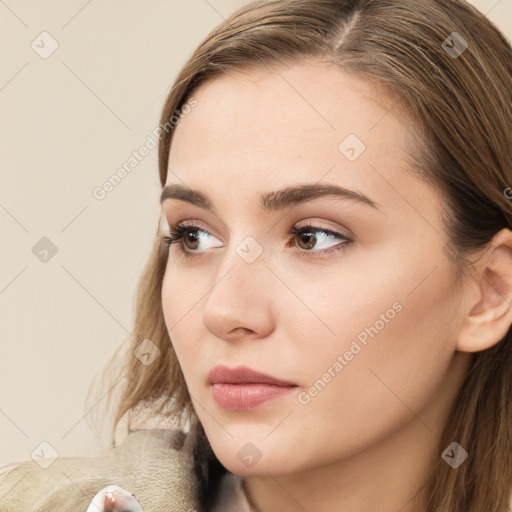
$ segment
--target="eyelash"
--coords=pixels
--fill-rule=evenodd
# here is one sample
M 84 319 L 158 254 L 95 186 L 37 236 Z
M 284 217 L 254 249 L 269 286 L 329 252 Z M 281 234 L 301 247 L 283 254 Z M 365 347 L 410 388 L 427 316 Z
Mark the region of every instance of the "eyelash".
M 335 252 L 343 252 L 354 241 L 340 233 L 331 230 L 310 225 L 298 227 L 294 226 L 290 229 L 288 234 L 291 238 L 288 242 L 288 247 L 292 245 L 296 248 L 298 255 L 302 257 L 311 258 L 323 257 Z M 179 224 L 176 226 L 171 226 L 169 232 L 161 235 L 161 239 L 168 248 L 173 244 L 178 244 L 177 250 L 179 255 L 186 259 L 190 259 L 200 255 L 201 251 L 193 251 L 186 249 L 183 240 L 188 233 L 198 231 L 210 234 L 198 226 L 191 224 Z M 330 248 L 317 251 L 309 251 L 295 247 L 294 243 L 294 237 L 306 233 L 316 233 L 318 232 L 338 238 L 344 241 Z

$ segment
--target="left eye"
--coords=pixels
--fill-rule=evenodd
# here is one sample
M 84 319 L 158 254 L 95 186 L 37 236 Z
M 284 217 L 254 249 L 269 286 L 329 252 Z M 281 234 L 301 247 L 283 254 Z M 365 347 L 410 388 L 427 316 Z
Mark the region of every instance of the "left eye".
M 287 246 L 298 248 L 299 254 L 309 256 L 313 256 L 325 254 L 344 249 L 353 241 L 347 237 L 340 233 L 327 229 L 309 225 L 301 227 L 294 226 L 289 230 L 290 239 Z M 176 226 L 171 226 L 170 232 L 161 236 L 166 245 L 177 244 L 178 246 L 177 250 L 186 257 L 195 256 L 202 250 L 208 249 L 203 247 L 199 248 L 202 233 L 205 239 L 215 239 L 212 235 L 198 226 L 191 224 L 180 224 Z M 335 245 L 324 247 L 330 241 L 339 241 Z M 321 246 L 319 250 L 311 250 L 320 243 Z M 295 240 L 299 236 L 300 243 L 296 245 Z M 221 243 L 212 245 L 214 247 L 221 247 Z M 307 248 L 301 248 L 301 242 Z
M 300 241 L 307 247 L 303 250 L 306 252 L 312 252 L 329 253 L 335 250 L 339 250 L 352 241 L 349 238 L 332 230 L 311 226 L 296 227 L 292 227 L 289 233 L 292 237 L 289 244 L 293 245 L 294 238 L 298 236 Z M 323 240 L 324 244 L 329 241 L 341 240 L 343 242 L 326 247 L 320 247 L 320 250 L 316 251 L 310 251 L 311 247 L 319 242 L 319 240 Z M 317 236 L 318 232 L 322 235 Z

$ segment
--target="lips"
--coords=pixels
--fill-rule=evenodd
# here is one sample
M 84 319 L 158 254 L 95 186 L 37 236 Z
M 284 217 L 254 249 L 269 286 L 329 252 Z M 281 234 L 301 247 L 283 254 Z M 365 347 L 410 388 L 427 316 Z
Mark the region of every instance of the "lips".
M 213 368 L 208 375 L 208 379 L 213 397 L 219 406 L 228 411 L 246 411 L 256 407 L 268 401 L 286 397 L 298 386 L 294 383 L 274 377 L 243 366 L 232 369 L 222 365 Z
M 243 384 L 256 383 L 269 384 L 279 386 L 294 386 L 298 385 L 292 382 L 279 379 L 252 369 L 245 366 L 241 366 L 231 369 L 223 365 L 217 365 L 208 373 L 208 384 L 216 384 L 220 383 L 225 384 Z

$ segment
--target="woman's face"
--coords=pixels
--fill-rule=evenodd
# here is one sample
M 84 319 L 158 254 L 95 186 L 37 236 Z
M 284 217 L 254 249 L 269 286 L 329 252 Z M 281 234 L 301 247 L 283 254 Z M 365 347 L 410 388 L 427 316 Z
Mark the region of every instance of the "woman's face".
M 232 72 L 209 81 L 193 92 L 198 105 L 181 119 L 174 132 L 166 185 L 185 187 L 205 197 L 212 209 L 197 201 L 198 196 L 164 199 L 163 208 L 170 227 L 184 222 L 190 231 L 181 244 L 171 244 L 162 291 L 165 321 L 197 413 L 218 458 L 232 472 L 242 475 L 287 473 L 326 465 L 360 452 L 401 432 L 415 432 L 415 439 L 430 438 L 446 414 L 457 383 L 464 371 L 455 344 L 461 317 L 457 310 L 460 298 L 453 267 L 442 246 L 447 242 L 441 223 L 441 199 L 435 191 L 408 171 L 405 143 L 408 127 L 388 111 L 394 103 L 366 82 L 324 64 L 310 62 L 271 71 Z M 239 384 L 211 386 L 208 373 L 219 364 L 231 369 L 244 366 L 295 385 L 291 387 Z M 346 194 L 323 194 L 329 186 L 347 189 Z M 301 192 L 292 192 L 298 186 L 316 187 Z M 305 228 L 298 234 L 290 234 L 291 228 Z M 259 401 L 279 390 L 273 398 Z

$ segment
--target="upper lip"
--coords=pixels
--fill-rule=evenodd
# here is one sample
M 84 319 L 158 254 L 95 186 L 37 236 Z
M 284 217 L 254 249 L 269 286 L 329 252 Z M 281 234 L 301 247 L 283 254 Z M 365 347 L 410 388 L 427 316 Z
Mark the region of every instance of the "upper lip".
M 245 383 L 264 383 L 285 386 L 296 386 L 294 382 L 285 381 L 257 371 L 245 366 L 240 366 L 231 369 L 223 365 L 217 365 L 208 373 L 208 380 L 209 384 L 224 383 L 238 384 Z

